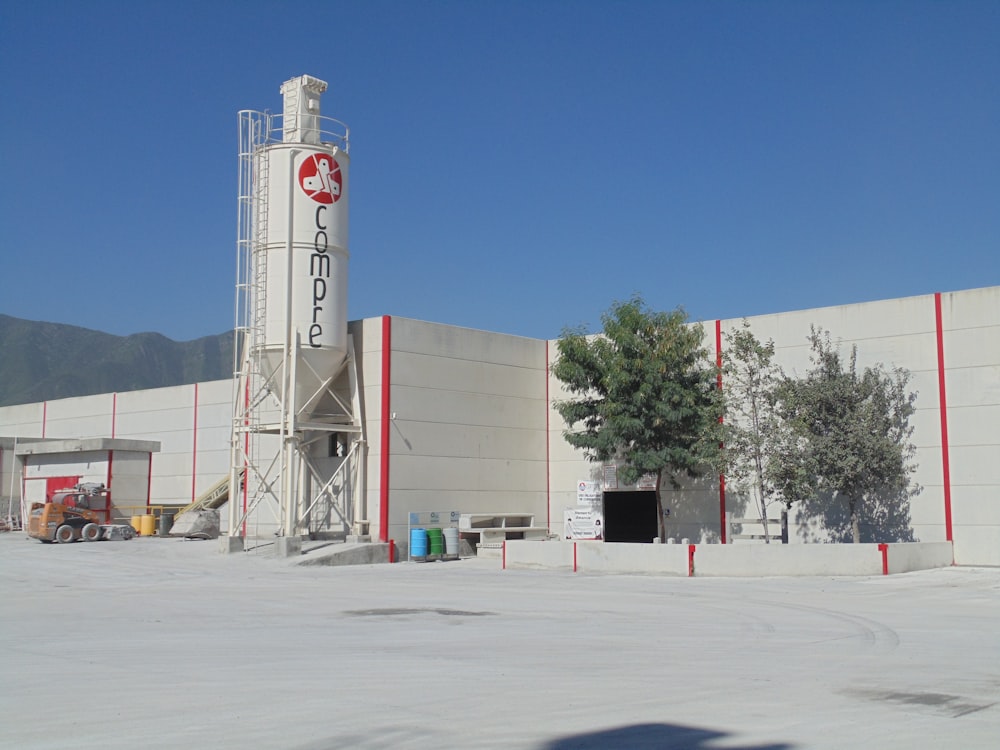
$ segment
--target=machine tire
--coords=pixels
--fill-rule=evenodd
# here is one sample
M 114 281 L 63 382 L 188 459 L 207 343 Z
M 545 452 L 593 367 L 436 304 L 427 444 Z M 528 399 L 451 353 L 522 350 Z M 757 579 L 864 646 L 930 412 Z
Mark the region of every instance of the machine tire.
M 68 543 L 74 541 L 74 531 L 72 527 L 64 524 L 58 527 L 55 533 L 55 541 L 62 543 Z
M 100 541 L 102 533 L 99 525 L 95 523 L 88 523 L 82 528 L 81 537 L 82 540 L 87 542 Z

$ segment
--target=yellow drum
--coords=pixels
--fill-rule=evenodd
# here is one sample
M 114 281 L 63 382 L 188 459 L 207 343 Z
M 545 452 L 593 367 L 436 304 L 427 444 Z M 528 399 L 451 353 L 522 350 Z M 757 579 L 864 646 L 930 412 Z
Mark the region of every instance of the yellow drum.
M 137 534 L 141 534 L 141 519 L 144 517 L 140 515 L 135 515 L 131 517 L 130 524 Z
M 156 531 L 156 519 L 154 515 L 144 515 L 140 517 L 140 524 L 139 533 L 143 536 L 153 536 Z

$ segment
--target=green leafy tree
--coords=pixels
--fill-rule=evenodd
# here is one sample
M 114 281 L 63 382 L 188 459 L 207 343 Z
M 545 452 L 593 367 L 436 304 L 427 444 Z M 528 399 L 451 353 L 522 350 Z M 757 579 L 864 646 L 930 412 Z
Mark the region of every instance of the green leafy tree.
M 899 368 L 886 369 L 881 364 L 858 371 L 856 345 L 845 363 L 827 333 L 813 328 L 809 337 L 812 348 L 812 366 L 805 378 L 785 381 L 780 390 L 781 409 L 791 428 L 787 443 L 775 454 L 771 479 L 786 497 L 798 500 L 822 495 L 847 504 L 851 535 L 855 543 L 860 542 L 860 510 L 886 496 L 905 501 L 919 490 L 912 482 L 915 449 L 911 441 L 913 429 L 908 422 L 914 410 L 915 392 L 908 391 L 909 372 Z
M 741 328 L 727 332 L 723 356 L 723 391 L 725 406 L 724 439 L 727 483 L 735 492 L 747 495 L 754 503 L 764 528 L 765 543 L 770 541 L 769 525 L 766 521 L 768 505 L 776 499 L 777 493 L 770 469 L 771 457 L 780 451 L 789 439 L 787 426 L 778 411 L 778 392 L 785 378 L 781 369 L 774 361 L 775 346 L 772 340 L 762 344 L 752 332 L 748 321 L 744 320 Z
M 702 326 L 688 324 L 687 314 L 680 308 L 668 313 L 651 311 L 638 295 L 625 302 L 616 302 L 602 317 L 603 335 L 589 337 L 582 331 L 566 331 L 557 343 L 558 356 L 552 371 L 573 398 L 553 403 L 569 428 L 563 433 L 569 444 L 584 451 L 588 460 L 599 462 L 618 461 L 620 477 L 627 483 L 635 483 L 642 475 L 655 474 L 659 537 L 665 538 L 661 484 L 664 477 L 677 489 L 682 476 L 696 477 L 719 465 L 719 454 L 721 402 L 715 386 L 717 374 L 704 347 Z

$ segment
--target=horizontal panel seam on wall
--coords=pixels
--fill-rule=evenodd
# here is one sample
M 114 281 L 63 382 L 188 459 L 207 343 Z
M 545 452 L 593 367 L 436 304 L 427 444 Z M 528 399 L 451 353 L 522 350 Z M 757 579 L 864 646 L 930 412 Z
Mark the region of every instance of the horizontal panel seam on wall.
M 944 333 L 948 333 L 961 331 L 978 330 L 982 330 L 1000 327 L 1000 315 L 996 320 L 992 322 L 965 325 L 953 327 L 945 324 L 942 329 Z M 954 312 L 943 311 L 943 316 L 951 315 L 954 316 Z
M 822 327 L 822 331 L 831 335 L 831 340 L 834 345 L 847 346 L 855 343 L 926 336 L 936 336 L 936 328 L 931 328 L 901 333 L 886 333 L 878 335 L 868 335 L 853 337 L 837 336 L 835 331 Z M 809 348 L 811 345 L 807 338 L 810 333 L 806 332 L 802 335 L 803 341 L 799 343 L 775 343 L 775 350 L 795 348 Z
M 401 383 L 395 383 L 391 385 L 395 389 L 409 389 L 442 393 L 466 394 L 480 396 L 496 397 L 528 402 L 545 402 L 544 396 L 520 396 L 501 393 L 496 393 L 479 390 L 463 390 L 451 388 L 437 388 L 429 386 L 410 385 Z
M 936 362 L 933 366 L 917 367 L 911 367 L 897 362 L 880 360 L 876 363 L 882 365 L 886 370 L 891 372 L 892 368 L 898 367 L 907 371 L 912 375 L 921 374 L 933 374 L 936 378 L 937 372 Z M 859 350 L 858 373 L 863 372 L 866 367 L 872 367 L 876 364 L 875 362 L 868 363 L 864 356 L 864 352 Z M 815 365 L 811 360 L 805 366 L 812 369 Z M 959 368 L 948 367 L 948 372 L 952 371 Z M 778 363 L 784 371 L 786 367 L 780 363 Z M 930 356 L 937 356 L 932 353 Z
M 503 361 L 486 359 L 478 359 L 470 357 L 448 355 L 448 354 L 431 353 L 424 351 L 403 348 L 393 345 L 393 353 L 403 353 L 414 356 L 424 357 L 445 360 L 452 360 L 460 362 L 470 362 L 476 364 L 481 364 L 506 367 L 537 372 L 541 374 L 545 372 L 545 368 L 534 365 L 521 365 Z M 533 341 L 542 342 L 542 340 L 530 339 Z
M 412 458 L 416 458 L 438 460 L 454 460 L 484 462 L 500 462 L 522 464 L 528 464 L 545 463 L 545 458 L 524 458 L 505 456 L 492 456 L 432 453 L 425 453 L 414 451 L 409 451 L 405 452 L 394 452 L 393 455 L 401 459 Z
M 119 409 L 119 417 L 132 418 L 141 415 L 167 413 L 172 413 L 192 408 L 189 406 L 187 407 L 167 407 L 160 409 L 143 409 L 139 410 L 135 409 L 127 409 L 125 410 Z
M 969 370 L 986 369 L 995 369 L 1000 367 L 1000 364 L 996 363 L 989 364 L 963 365 L 950 365 L 945 368 L 947 373 Z
M 959 411 L 980 411 L 985 408 L 994 407 L 1000 405 L 1000 401 L 994 402 L 966 405 L 948 406 L 948 410 L 951 415 Z
M 918 306 L 927 299 L 933 300 L 934 294 L 920 294 L 888 299 L 883 298 L 812 308 L 805 308 L 765 313 L 744 317 L 751 320 L 756 319 L 817 312 L 822 312 L 879 305 L 886 303 L 900 302 L 909 303 Z M 994 285 L 969 289 L 955 290 L 939 293 L 943 296 L 955 296 L 975 292 L 989 291 L 995 288 Z M 732 321 L 742 321 L 743 317 L 738 318 L 722 319 L 724 323 Z
M 452 421 L 439 421 L 397 418 L 390 420 L 396 424 L 422 424 L 451 425 L 457 427 L 467 427 L 494 430 L 514 430 L 524 432 L 534 432 L 545 433 L 545 426 L 533 427 L 525 427 L 477 423 L 469 423 Z

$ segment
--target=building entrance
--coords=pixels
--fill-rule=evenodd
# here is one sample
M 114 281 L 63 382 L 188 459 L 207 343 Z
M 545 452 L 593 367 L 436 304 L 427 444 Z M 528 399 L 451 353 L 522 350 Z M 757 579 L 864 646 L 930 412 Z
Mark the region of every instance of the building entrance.
M 606 491 L 603 496 L 604 508 L 605 542 L 622 542 L 651 543 L 658 533 L 656 502 L 656 492 L 651 491 Z

